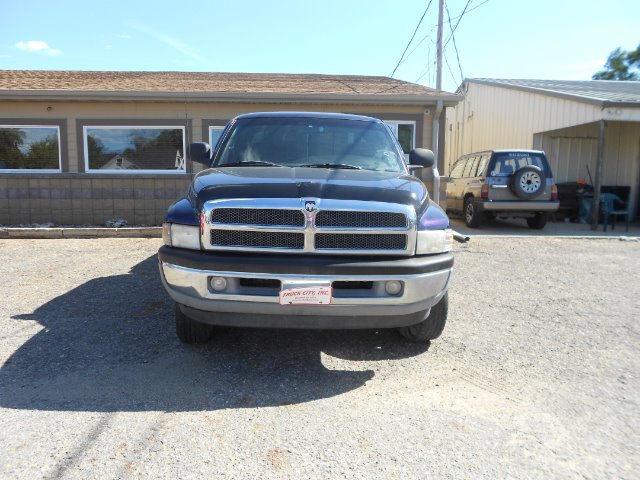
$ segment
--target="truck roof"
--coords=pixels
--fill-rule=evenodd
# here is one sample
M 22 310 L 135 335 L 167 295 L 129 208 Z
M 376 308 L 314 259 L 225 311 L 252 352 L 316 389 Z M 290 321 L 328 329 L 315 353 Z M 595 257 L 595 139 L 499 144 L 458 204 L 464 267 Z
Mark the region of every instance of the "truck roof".
M 244 114 L 237 116 L 236 119 L 253 118 L 306 118 L 329 119 L 337 119 L 350 120 L 367 121 L 379 123 L 381 122 L 379 119 L 371 117 L 359 115 L 339 113 L 315 112 L 294 112 L 280 111 L 278 112 L 260 112 Z

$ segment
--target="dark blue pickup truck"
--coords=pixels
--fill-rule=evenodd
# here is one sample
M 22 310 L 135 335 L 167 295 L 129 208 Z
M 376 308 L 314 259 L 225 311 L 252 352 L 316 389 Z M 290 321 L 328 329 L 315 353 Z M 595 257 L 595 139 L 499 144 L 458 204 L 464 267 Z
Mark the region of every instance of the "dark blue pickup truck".
M 213 151 L 204 143 L 190 145 L 190 158 L 208 167 L 195 176 L 186 195 L 170 206 L 163 229 L 164 244 L 158 254 L 162 282 L 176 305 L 176 326 L 179 339 L 188 343 L 207 341 L 216 325 L 256 327 L 344 329 L 369 328 L 398 328 L 401 334 L 412 341 L 427 341 L 439 337 L 445 325 L 448 306 L 447 292 L 453 268 L 452 244 L 454 236 L 445 212 L 430 199 L 425 185 L 410 171 L 434 164 L 432 151 L 413 149 L 407 166 L 399 143 L 382 121 L 369 117 L 341 114 L 279 112 L 241 115 L 228 124 Z

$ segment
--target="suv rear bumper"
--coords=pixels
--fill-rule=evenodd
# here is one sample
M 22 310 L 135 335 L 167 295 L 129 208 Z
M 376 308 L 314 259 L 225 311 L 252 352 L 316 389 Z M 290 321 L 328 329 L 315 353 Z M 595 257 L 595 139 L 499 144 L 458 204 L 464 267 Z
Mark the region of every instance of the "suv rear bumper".
M 520 211 L 529 212 L 553 212 L 558 210 L 559 206 L 559 201 L 498 201 L 484 200 L 482 201 L 477 201 L 476 204 L 478 211 L 501 211 L 516 212 Z
M 215 325 L 287 328 L 388 328 L 416 324 L 423 320 L 431 309 L 444 295 L 449 285 L 453 264 L 453 257 L 451 253 L 428 256 L 395 258 L 303 256 L 299 255 L 207 253 L 162 246 L 158 254 L 161 277 L 165 289 L 186 315 L 194 320 Z M 279 289 L 309 286 L 333 286 L 333 297 L 331 305 L 279 305 Z M 224 277 L 228 283 L 227 291 L 215 292 L 209 286 L 210 277 Z M 391 280 L 401 281 L 403 288 L 399 295 L 386 294 L 384 283 Z M 341 285 L 361 286 L 360 282 L 367 282 L 367 288 L 340 288 L 333 282 L 346 282 Z

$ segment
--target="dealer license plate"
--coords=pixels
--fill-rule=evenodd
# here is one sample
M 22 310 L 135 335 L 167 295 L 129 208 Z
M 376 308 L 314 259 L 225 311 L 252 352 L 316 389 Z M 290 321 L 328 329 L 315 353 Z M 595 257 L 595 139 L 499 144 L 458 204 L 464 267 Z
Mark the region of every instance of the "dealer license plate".
M 307 287 L 302 287 L 286 289 L 281 290 L 279 294 L 279 303 L 282 305 L 327 305 L 331 303 L 332 297 L 332 288 L 328 286 L 305 286 Z

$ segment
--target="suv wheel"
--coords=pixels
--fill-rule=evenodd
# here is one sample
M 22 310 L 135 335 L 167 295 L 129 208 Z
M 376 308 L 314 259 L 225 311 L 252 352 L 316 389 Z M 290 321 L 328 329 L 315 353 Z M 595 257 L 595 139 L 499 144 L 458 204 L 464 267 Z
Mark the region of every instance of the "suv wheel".
M 464 204 L 464 217 L 465 223 L 468 227 L 472 228 L 476 228 L 480 226 L 481 220 L 481 215 L 477 210 L 475 205 L 473 197 L 466 197 Z
M 526 220 L 529 228 L 534 229 L 543 229 L 546 224 L 549 216 L 545 213 L 536 213 L 534 217 L 528 218 Z
M 510 186 L 515 195 L 523 199 L 531 199 L 540 195 L 544 190 L 546 178 L 542 169 L 534 165 L 530 165 L 521 168 L 514 173 L 510 182 Z
M 211 337 L 213 327 L 209 325 L 194 321 L 185 315 L 180 308 L 180 304 L 176 303 L 175 308 L 176 332 L 179 339 L 184 343 L 190 344 L 207 342 Z
M 441 334 L 445 326 L 448 312 L 448 291 L 436 305 L 432 307 L 430 312 L 426 319 L 417 324 L 399 328 L 400 334 L 407 339 L 414 342 L 424 342 L 438 338 Z

